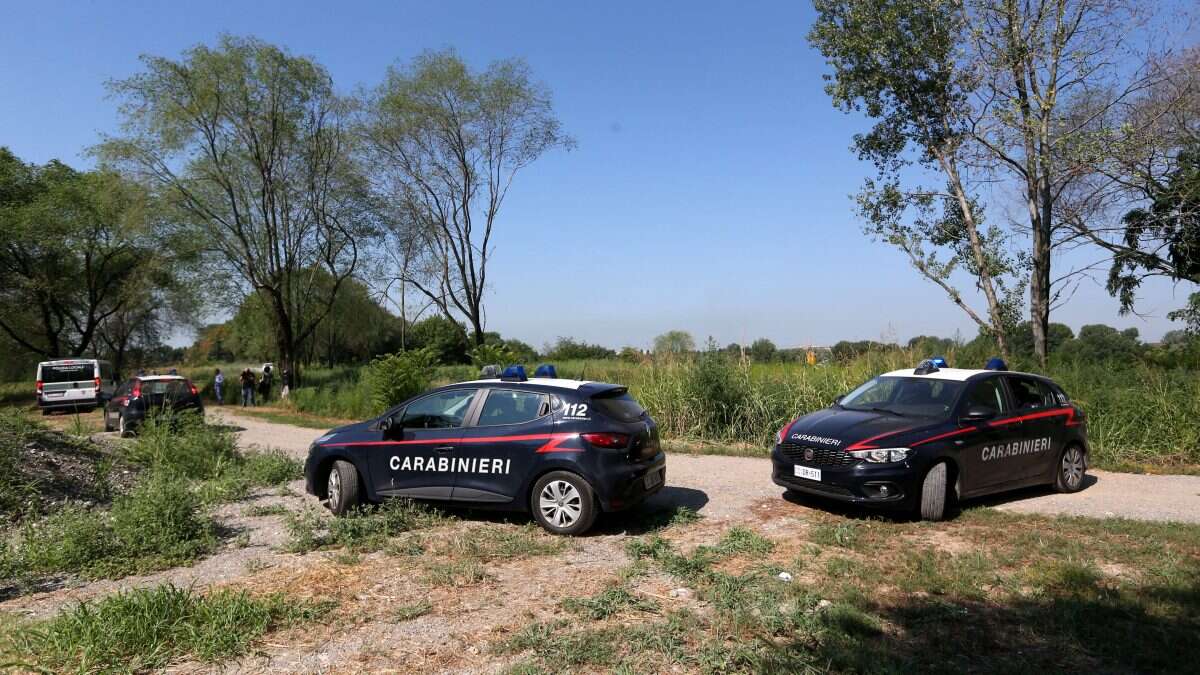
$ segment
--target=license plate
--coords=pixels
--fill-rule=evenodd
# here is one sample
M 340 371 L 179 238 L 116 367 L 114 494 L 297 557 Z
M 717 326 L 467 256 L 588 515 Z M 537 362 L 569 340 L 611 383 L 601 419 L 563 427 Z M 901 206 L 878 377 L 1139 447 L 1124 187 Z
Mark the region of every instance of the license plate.
M 822 470 L 799 465 L 794 465 L 794 472 L 796 476 L 810 480 L 821 482 L 821 471 Z
M 661 483 L 663 479 L 661 470 L 657 470 L 647 474 L 644 478 L 644 484 L 646 489 L 652 488 Z

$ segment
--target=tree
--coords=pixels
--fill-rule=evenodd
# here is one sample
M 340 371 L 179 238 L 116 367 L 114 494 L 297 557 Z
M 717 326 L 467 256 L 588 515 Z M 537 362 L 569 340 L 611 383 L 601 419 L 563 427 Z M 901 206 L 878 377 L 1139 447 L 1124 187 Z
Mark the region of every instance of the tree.
M 1013 321 L 1016 284 L 1009 290 L 1000 280 L 1006 275 L 1019 277 L 1019 267 L 1004 253 L 1005 238 L 999 229 L 984 229 L 978 202 L 961 166 L 970 129 L 966 101 L 976 85 L 973 73 L 957 62 L 962 39 L 968 28 L 955 0 L 814 0 L 819 15 L 808 36 L 834 69 L 826 89 L 836 106 L 846 111 L 861 110 L 877 121 L 868 133 L 855 135 L 853 145 L 860 158 L 873 161 L 879 176 L 866 181 L 856 200 L 868 234 L 902 249 L 918 273 L 941 288 L 974 322 L 994 335 L 1002 351 L 1007 353 L 1006 334 Z M 988 306 L 986 318 L 966 303 L 950 276 L 960 267 L 970 271 Z M 944 189 L 906 182 L 907 168 L 914 164 L 927 171 L 940 173 L 945 183 Z M 948 259 L 939 258 L 939 249 L 948 253 Z
M 409 349 L 427 349 L 439 364 L 453 364 L 469 362 L 468 354 L 469 344 L 466 333 L 461 324 L 443 315 L 433 315 L 411 325 L 408 331 L 408 339 Z
M 617 356 L 615 351 L 597 344 L 591 344 L 571 338 L 559 336 L 553 345 L 547 345 L 544 350 L 544 357 L 548 360 L 555 361 L 609 359 Z
M 376 168 L 375 180 L 390 208 L 389 248 L 397 264 L 396 276 L 405 284 L 414 286 L 447 316 L 462 315 L 477 344 L 483 344 L 485 315 L 483 302 L 497 216 L 517 173 L 551 149 L 571 147 L 573 141 L 562 133 L 545 87 L 533 81 L 527 65 L 519 60 L 497 61 L 481 73 L 473 73 L 453 51 L 423 53 L 409 67 L 393 67 L 364 105 L 365 113 L 361 131 L 370 165 Z
M 143 55 L 144 72 L 108 85 L 120 102 L 123 135 L 105 140 L 98 152 L 152 188 L 173 206 L 175 220 L 189 231 L 213 268 L 232 272 L 225 289 L 229 306 L 252 293 L 262 297 L 268 308 L 276 356 L 294 378 L 298 376 L 299 346 L 312 335 L 330 310 L 342 284 L 353 274 L 360 260 L 359 248 L 376 230 L 375 207 L 369 202 L 365 182 L 352 154 L 352 138 L 348 128 L 350 105 L 334 93 L 332 81 L 325 69 L 308 58 L 294 56 L 260 40 L 225 35 L 214 49 L 203 45 L 187 50 L 180 60 Z M 210 281 L 220 284 L 227 276 L 217 273 Z M 317 269 L 334 281 L 327 285 Z
M 1118 360 L 1131 361 L 1139 357 L 1143 349 L 1136 328 L 1131 328 L 1121 331 L 1106 325 L 1096 324 L 1082 326 L 1077 338 L 1064 344 L 1061 351 L 1064 358 L 1082 362 L 1097 362 Z
M 654 353 L 659 356 L 678 356 L 695 351 L 695 341 L 688 332 L 680 330 L 672 330 L 658 336 L 654 340 Z
M 774 359 L 777 355 L 777 347 L 772 341 L 766 338 L 759 338 L 752 343 L 749 350 L 752 359 L 757 362 L 768 362 Z
M 19 348 L 44 357 L 79 356 L 96 350 L 97 339 L 107 322 L 133 306 L 145 281 L 161 266 L 162 254 L 154 224 L 148 216 L 144 191 L 108 171 L 78 172 L 55 160 L 43 166 L 24 164 L 6 148 L 0 148 L 0 331 Z

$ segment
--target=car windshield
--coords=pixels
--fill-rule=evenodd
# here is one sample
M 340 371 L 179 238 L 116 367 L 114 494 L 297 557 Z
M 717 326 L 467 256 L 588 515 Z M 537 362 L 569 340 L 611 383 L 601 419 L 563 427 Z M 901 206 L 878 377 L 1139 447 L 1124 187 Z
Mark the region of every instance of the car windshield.
M 843 408 L 852 410 L 885 412 L 899 416 L 938 418 L 948 416 L 963 385 L 960 381 L 914 377 L 876 377 L 847 394 L 838 404 Z

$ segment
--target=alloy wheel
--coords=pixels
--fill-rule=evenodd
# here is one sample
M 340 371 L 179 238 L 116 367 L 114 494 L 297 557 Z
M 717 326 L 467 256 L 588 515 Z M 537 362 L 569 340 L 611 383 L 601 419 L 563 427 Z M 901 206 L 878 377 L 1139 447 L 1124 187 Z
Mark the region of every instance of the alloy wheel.
M 578 520 L 582 512 L 582 499 L 578 490 L 569 482 L 562 480 L 553 480 L 544 486 L 539 496 L 539 507 L 544 518 L 556 528 L 569 528 Z
M 327 491 L 328 501 L 331 507 L 335 507 L 340 502 L 341 498 L 342 489 L 340 473 L 335 469 L 329 472 L 327 487 Z
M 1061 469 L 1064 484 L 1071 490 L 1077 489 L 1081 484 L 1083 478 L 1085 467 L 1083 453 L 1078 447 L 1071 447 L 1066 450 L 1063 455 Z

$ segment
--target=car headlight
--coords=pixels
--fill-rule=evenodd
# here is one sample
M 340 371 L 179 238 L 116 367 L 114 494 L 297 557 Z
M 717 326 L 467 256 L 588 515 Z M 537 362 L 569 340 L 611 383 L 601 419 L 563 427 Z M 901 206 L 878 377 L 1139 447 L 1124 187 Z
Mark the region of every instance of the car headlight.
M 876 449 L 853 451 L 847 453 L 852 456 L 866 461 L 870 463 L 885 463 L 900 462 L 907 458 L 910 448 L 882 448 Z

